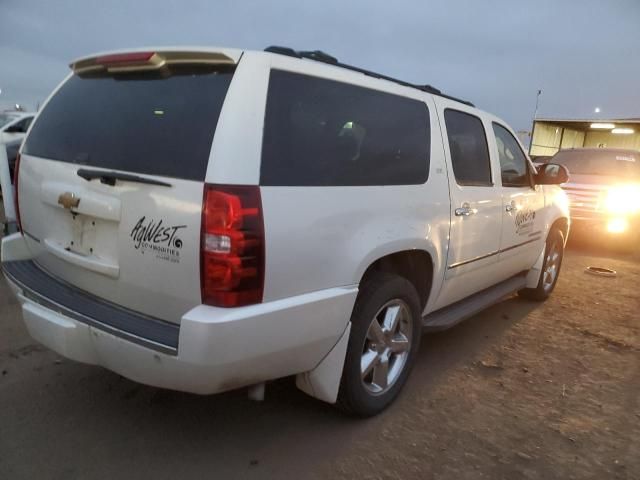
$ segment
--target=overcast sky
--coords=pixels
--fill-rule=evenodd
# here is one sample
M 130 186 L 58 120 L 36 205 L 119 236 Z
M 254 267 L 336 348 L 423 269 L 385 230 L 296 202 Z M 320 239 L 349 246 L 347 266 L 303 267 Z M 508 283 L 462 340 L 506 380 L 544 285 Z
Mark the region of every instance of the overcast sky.
M 43 100 L 68 71 L 68 63 L 76 57 L 98 51 L 134 46 L 196 44 L 258 49 L 274 44 L 301 49 L 321 49 L 337 57 L 342 61 L 417 83 L 429 83 L 446 92 L 472 101 L 479 107 L 501 116 L 516 129 L 529 129 L 537 90 L 542 88 L 539 115 L 559 117 L 591 117 L 598 106 L 603 117 L 640 117 L 640 0 L 402 0 L 372 1 L 318 0 L 314 1 L 116 0 L 0 0 L 0 109 L 19 102 L 31 108 Z

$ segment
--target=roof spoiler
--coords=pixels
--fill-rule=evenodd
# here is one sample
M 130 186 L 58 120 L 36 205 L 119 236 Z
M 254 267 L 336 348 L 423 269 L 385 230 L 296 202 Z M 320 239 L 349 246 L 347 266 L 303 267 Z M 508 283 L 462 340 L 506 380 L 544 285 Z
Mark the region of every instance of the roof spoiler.
M 235 61 L 230 57 L 222 53 L 216 52 L 181 51 L 138 51 L 134 52 L 109 54 L 82 59 L 70 64 L 70 68 L 77 74 L 104 72 L 113 73 L 120 73 L 159 70 L 166 66 L 179 65 L 235 65 Z
M 289 47 L 277 46 L 269 46 L 263 51 L 298 58 L 303 58 L 318 61 L 361 73 L 368 76 L 389 81 L 408 87 L 413 88 L 474 107 L 476 106 L 468 101 L 444 94 L 438 89 L 430 85 L 419 85 L 411 83 L 361 68 L 339 62 L 337 58 L 319 50 L 309 51 L 297 51 Z

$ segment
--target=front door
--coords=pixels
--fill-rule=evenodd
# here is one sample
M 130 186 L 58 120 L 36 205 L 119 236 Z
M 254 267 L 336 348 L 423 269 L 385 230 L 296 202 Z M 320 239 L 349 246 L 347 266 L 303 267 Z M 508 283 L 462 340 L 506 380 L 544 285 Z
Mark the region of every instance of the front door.
M 494 122 L 492 128 L 495 135 L 495 147 L 499 159 L 501 174 L 503 213 L 502 229 L 500 243 L 499 268 L 502 276 L 508 277 L 529 269 L 533 266 L 544 246 L 542 209 L 544 208 L 544 197 L 541 187 L 533 185 L 530 165 L 518 142 L 510 131 L 504 126 Z

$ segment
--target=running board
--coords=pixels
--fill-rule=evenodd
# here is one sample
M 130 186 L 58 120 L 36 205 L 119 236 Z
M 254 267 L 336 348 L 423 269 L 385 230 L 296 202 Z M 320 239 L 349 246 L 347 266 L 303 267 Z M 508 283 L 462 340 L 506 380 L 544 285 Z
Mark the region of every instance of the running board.
M 526 287 L 526 272 L 510 278 L 509 279 L 470 296 L 451 305 L 442 308 L 423 317 L 423 332 L 434 331 L 446 329 L 451 327 L 496 303 L 504 297 L 514 293 Z

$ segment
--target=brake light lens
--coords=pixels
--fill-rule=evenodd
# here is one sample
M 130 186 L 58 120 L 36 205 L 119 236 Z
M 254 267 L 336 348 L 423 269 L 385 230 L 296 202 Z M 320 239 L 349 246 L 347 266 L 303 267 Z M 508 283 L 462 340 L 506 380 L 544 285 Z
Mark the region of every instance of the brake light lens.
M 262 302 L 264 279 L 264 229 L 259 186 L 227 186 L 206 184 L 204 190 L 201 235 L 201 284 L 202 300 L 205 304 L 222 307 L 237 307 Z
M 130 53 L 126 53 L 106 55 L 95 58 L 95 60 L 83 61 L 78 62 L 71 67 L 78 73 L 88 71 L 105 69 L 110 73 L 122 73 L 152 70 L 156 70 L 162 67 L 166 63 L 163 57 L 154 52 L 134 52 Z
M 95 63 L 103 65 L 121 64 L 134 63 L 142 63 L 150 61 L 154 54 L 154 52 L 134 52 L 132 53 L 128 53 L 107 55 L 101 56 L 97 58 Z
M 20 162 L 21 158 L 19 153 L 16 157 L 14 168 L 14 201 L 17 225 L 20 232 L 22 233 L 22 228 L 20 215 L 19 204 L 19 180 L 18 182 L 19 176 Z

